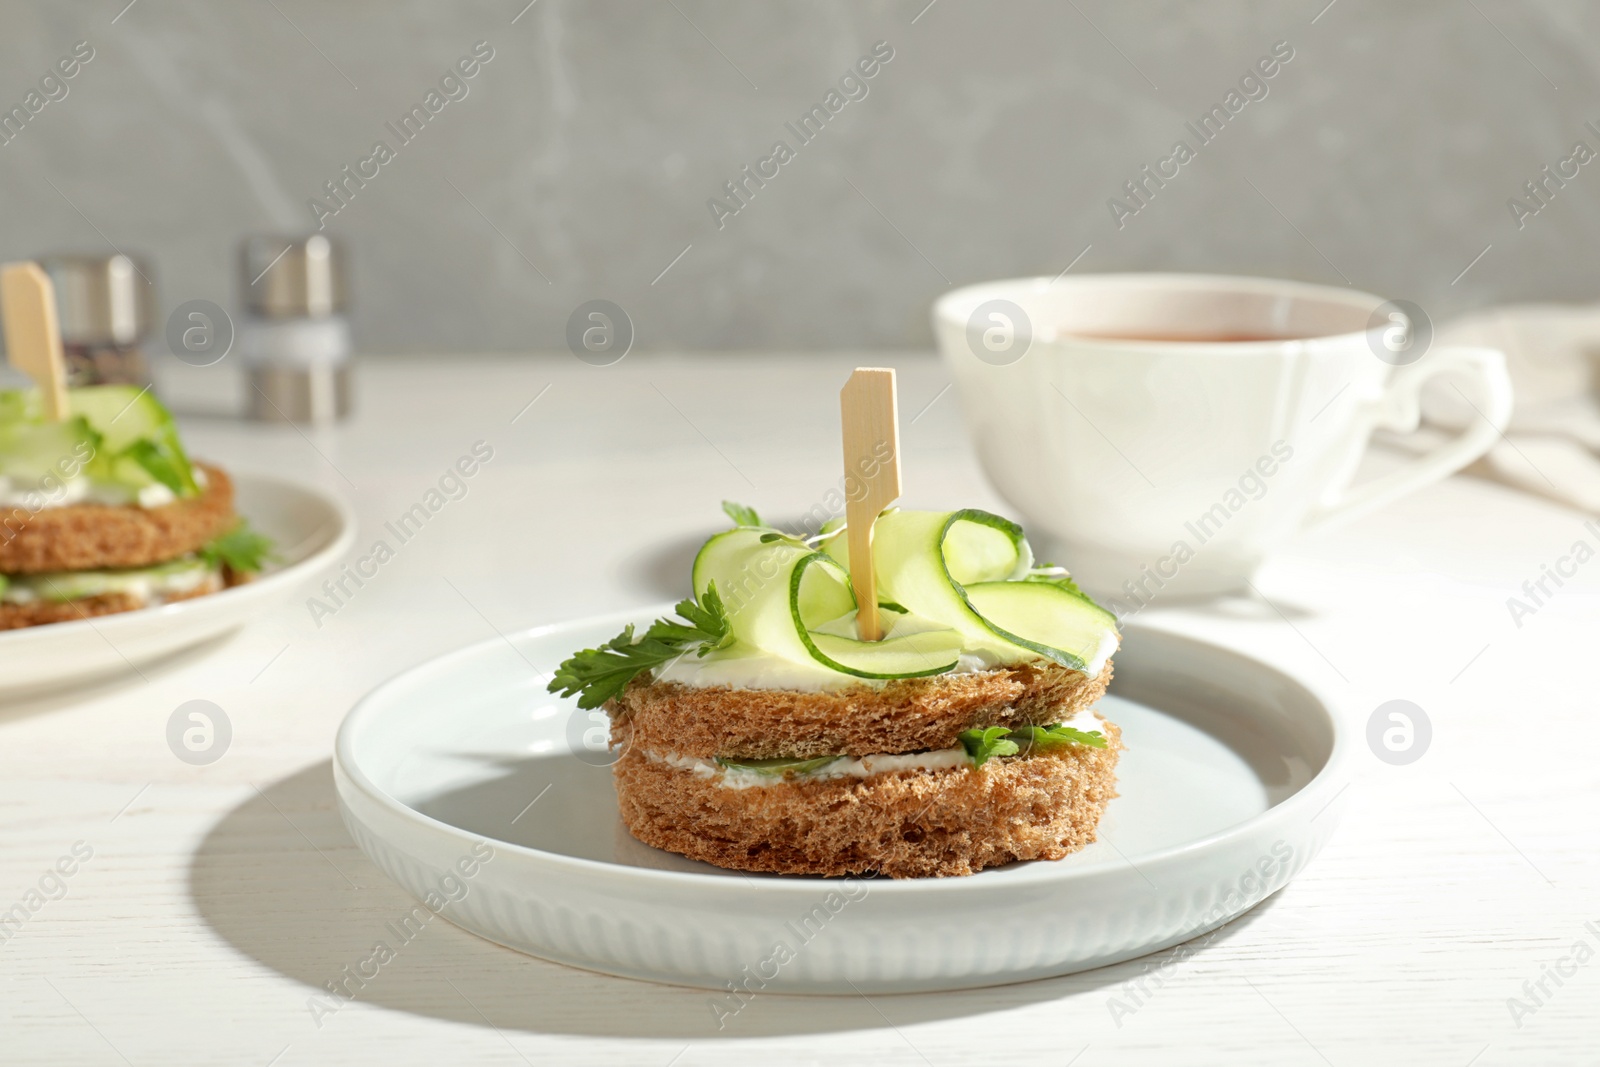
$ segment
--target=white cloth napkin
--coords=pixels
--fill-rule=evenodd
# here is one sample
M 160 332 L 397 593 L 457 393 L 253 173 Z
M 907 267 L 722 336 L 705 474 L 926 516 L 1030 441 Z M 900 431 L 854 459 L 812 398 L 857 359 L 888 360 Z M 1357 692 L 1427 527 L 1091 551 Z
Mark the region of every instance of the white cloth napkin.
M 1515 413 L 1501 443 L 1466 472 L 1519 488 L 1592 514 L 1600 514 L 1600 305 L 1524 304 L 1492 308 L 1443 325 L 1436 332 L 1433 345 L 1460 344 L 1494 347 L 1505 353 L 1516 396 Z M 1423 406 L 1426 421 L 1442 428 L 1456 428 L 1480 417 L 1454 389 L 1444 386 L 1427 390 Z

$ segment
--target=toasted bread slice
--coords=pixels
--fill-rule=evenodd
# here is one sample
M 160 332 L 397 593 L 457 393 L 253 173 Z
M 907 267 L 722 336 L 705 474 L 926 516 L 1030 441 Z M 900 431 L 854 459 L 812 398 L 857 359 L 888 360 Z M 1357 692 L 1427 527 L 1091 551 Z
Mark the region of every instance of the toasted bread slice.
M 31 512 L 21 508 L 0 508 L 0 575 L 139 567 L 165 562 L 195 551 L 236 525 L 233 485 L 224 470 L 210 465 L 196 464 L 206 475 L 206 488 L 200 496 L 152 508 L 91 504 L 70 505 Z
M 637 680 L 606 706 L 612 716 L 614 742 L 685 756 L 754 759 L 903 753 L 954 747 L 961 732 L 974 727 L 1044 725 L 1064 721 L 1100 700 L 1113 674 L 1109 661 L 1096 678 L 1043 660 L 994 670 L 893 681 L 880 688 L 864 685 L 823 692 L 688 687 L 678 683 Z
M 1096 840 L 1096 826 L 1115 791 L 1115 767 L 1121 747 L 1119 728 L 1107 721 L 1100 726 L 1109 744 L 1103 749 L 1072 745 L 1018 757 L 991 759 L 981 767 L 883 772 L 864 778 L 794 779 L 745 788 L 728 788 L 711 778 L 671 766 L 638 747 L 627 750 L 613 767 L 623 822 L 638 841 L 723 867 L 749 871 L 834 876 L 875 872 L 894 878 L 963 875 L 1017 860 L 1058 859 Z
M 0 603 L 0 631 L 102 616 L 137 610 L 153 605 L 150 601 L 130 593 L 120 592 L 65 601 L 36 601 L 24 604 Z M 160 603 L 170 603 L 206 595 L 249 579 L 243 576 L 237 577 L 225 568 L 193 590 L 164 596 Z

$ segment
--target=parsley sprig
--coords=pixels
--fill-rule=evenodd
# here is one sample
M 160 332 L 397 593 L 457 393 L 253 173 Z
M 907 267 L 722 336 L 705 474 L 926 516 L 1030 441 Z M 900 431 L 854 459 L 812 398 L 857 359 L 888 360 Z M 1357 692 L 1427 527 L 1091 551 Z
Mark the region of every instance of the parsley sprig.
M 1084 731 L 1057 724 L 1046 726 L 1025 726 L 1012 731 L 1012 738 L 1021 738 L 1022 754 L 1027 755 L 1035 749 L 1043 750 L 1066 744 L 1077 744 L 1103 749 L 1108 745 L 1101 731 Z
M 695 650 L 698 657 L 733 644 L 734 637 L 724 606 L 713 581 L 698 600 L 691 598 L 679 602 L 675 608 L 678 618 L 658 619 L 638 638 L 631 623 L 622 633 L 597 648 L 579 651 L 559 665 L 547 691 L 564 696 L 578 695 L 579 709 L 596 709 L 621 692 L 634 677 Z
M 1065 744 L 1079 744 L 1096 748 L 1106 748 L 1106 740 L 1099 731 L 1083 731 L 1053 723 L 1047 726 L 1028 725 L 1012 729 L 1002 726 L 965 730 L 957 736 L 976 767 L 980 767 L 990 758 L 1022 754 L 1027 755 L 1036 750 L 1042 751 Z
M 737 502 L 724 500 L 722 504 L 722 510 L 733 522 L 735 526 L 744 527 L 759 527 L 763 525 L 755 509 Z
M 1002 726 L 992 726 L 987 728 L 963 730 L 957 737 L 976 767 L 980 767 L 990 758 L 1017 754 L 1020 746 L 1014 741 L 1009 739 L 1010 730 Z
M 248 521 L 241 519 L 232 530 L 208 543 L 199 550 L 200 557 L 210 566 L 225 565 L 235 572 L 245 574 L 259 573 L 267 562 L 279 559 L 272 540 L 249 525 Z

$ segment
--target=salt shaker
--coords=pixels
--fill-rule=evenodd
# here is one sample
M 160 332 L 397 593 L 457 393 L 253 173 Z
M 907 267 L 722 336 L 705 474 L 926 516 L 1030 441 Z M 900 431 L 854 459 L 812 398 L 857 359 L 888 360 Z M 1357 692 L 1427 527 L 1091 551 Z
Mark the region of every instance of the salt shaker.
M 327 236 L 315 234 L 302 238 L 255 236 L 242 241 L 240 261 L 245 320 L 239 324 L 238 345 L 249 379 L 248 413 L 255 419 L 326 424 L 344 418 L 351 409 L 351 332 L 345 313 L 345 288 L 340 250 Z
M 126 384 L 144 387 L 150 384 L 148 363 L 142 346 L 150 331 L 154 295 L 148 264 L 121 253 L 113 255 L 53 255 L 38 257 L 41 266 L 51 278 L 56 299 L 69 387 L 109 384 Z

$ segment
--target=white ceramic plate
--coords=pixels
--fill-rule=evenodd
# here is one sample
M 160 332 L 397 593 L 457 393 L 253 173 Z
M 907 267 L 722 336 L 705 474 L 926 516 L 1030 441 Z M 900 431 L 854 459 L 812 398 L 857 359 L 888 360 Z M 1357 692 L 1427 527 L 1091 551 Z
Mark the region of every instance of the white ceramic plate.
M 1126 628 L 1112 692 L 1099 706 L 1125 733 L 1118 789 L 1100 828 L 1100 841 L 1062 861 L 1015 864 L 964 878 L 894 881 L 744 875 L 642 846 L 620 824 L 609 768 L 589 715 L 543 691 L 550 668 L 576 648 L 592 647 L 649 614 L 556 625 L 476 645 L 413 668 L 376 689 L 351 711 L 338 734 L 334 767 L 341 808 L 353 837 L 380 868 L 432 910 L 487 938 L 540 957 L 613 974 L 728 991 L 730 982 L 755 990 L 828 993 L 954 989 L 1059 975 L 1120 961 L 1179 943 L 1231 919 L 1282 887 L 1320 850 L 1336 823 L 1350 742 L 1328 702 L 1278 669 L 1215 645 L 1133 624 Z
M 243 473 L 234 477 L 236 510 L 262 532 L 273 538 L 284 560 L 252 582 L 215 593 L 154 608 L 16 630 L 0 631 L 0 693 L 80 683 L 103 675 L 131 669 L 230 631 L 289 599 L 301 586 L 348 551 L 355 537 L 355 519 L 348 505 L 337 497 L 308 486 Z

